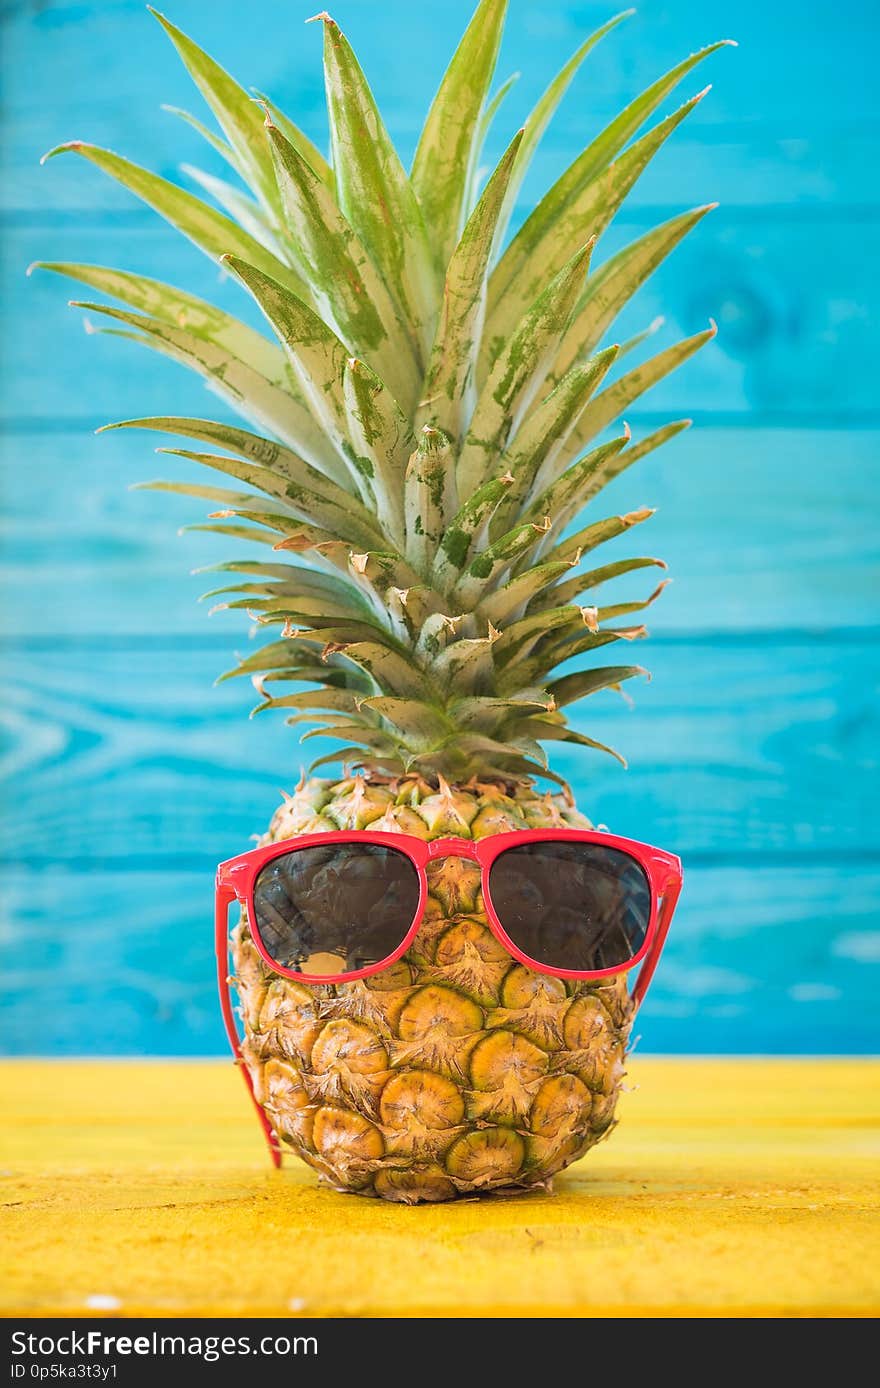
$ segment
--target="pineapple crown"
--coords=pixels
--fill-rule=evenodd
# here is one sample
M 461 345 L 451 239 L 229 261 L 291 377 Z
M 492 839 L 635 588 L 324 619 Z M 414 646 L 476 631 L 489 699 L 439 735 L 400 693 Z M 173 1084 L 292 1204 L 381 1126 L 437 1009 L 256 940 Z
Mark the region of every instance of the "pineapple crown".
M 507 0 L 482 0 L 439 86 L 407 176 L 356 59 L 338 25 L 322 13 L 331 160 L 266 97 L 254 98 L 180 30 L 156 13 L 221 129 L 218 136 L 187 112 L 176 112 L 222 156 L 249 191 L 192 168 L 187 171 L 218 207 L 109 151 L 76 141 L 50 152 L 76 151 L 129 189 L 238 279 L 266 315 L 271 337 L 180 289 L 132 273 L 84 264 L 41 264 L 125 305 L 76 304 L 114 321 L 109 331 L 151 347 L 190 367 L 257 432 L 203 419 L 152 416 L 104 427 L 153 429 L 202 446 L 163 449 L 230 477 L 247 490 L 169 482 L 144 484 L 217 503 L 202 529 L 270 546 L 271 563 L 245 557 L 211 567 L 234 580 L 209 594 L 279 630 L 276 638 L 223 677 L 251 675 L 266 709 L 279 709 L 339 744 L 312 767 L 340 760 L 390 774 L 508 779 L 549 772 L 543 742 L 561 741 L 611 751 L 568 726 L 563 710 L 572 702 L 645 672 L 638 665 L 591 665 L 599 648 L 645 634 L 635 616 L 655 600 L 663 584 L 642 601 L 595 606 L 590 595 L 609 578 L 662 562 L 647 556 L 594 565 L 593 550 L 651 516 L 647 508 L 574 527 L 582 509 L 625 469 L 688 426 L 683 419 L 634 442 L 626 425 L 607 437 L 620 412 L 707 342 L 715 326 L 668 347 L 629 371 L 615 368 L 647 335 L 603 347 L 618 311 L 709 208 L 684 211 L 590 270 L 592 249 L 646 166 L 705 93 L 700 93 L 640 136 L 638 132 L 677 84 L 722 43 L 710 44 L 657 80 L 588 145 L 506 243 L 506 232 L 528 165 L 560 100 L 587 55 L 631 10 L 611 19 L 584 42 L 546 91 L 483 184 L 480 153 L 511 81 L 490 96 Z

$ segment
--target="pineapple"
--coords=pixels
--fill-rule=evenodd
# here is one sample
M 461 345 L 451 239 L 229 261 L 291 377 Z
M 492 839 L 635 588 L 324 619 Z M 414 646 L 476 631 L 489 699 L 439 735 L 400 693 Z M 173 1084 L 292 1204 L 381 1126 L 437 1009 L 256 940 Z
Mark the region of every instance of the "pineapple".
M 149 428 L 191 444 L 162 450 L 205 465 L 238 486 L 150 483 L 215 505 L 201 529 L 269 547 L 220 565 L 219 605 L 244 610 L 275 636 L 228 674 L 250 676 L 265 709 L 334 742 L 273 815 L 264 843 L 343 828 L 470 838 L 524 828 L 587 824 L 541 744 L 559 742 L 610 752 L 566 722 L 567 705 L 644 673 L 638 664 L 595 664 L 600 647 L 645 635 L 638 616 L 657 596 L 596 606 L 596 589 L 615 576 L 659 564 L 650 556 L 594 563 L 593 550 L 650 518 L 650 509 L 576 522 L 610 480 L 688 425 L 677 420 L 634 442 L 627 427 L 610 428 L 627 406 L 706 343 L 713 326 L 624 370 L 618 365 L 647 335 L 605 346 L 617 312 L 709 208 L 679 214 L 591 269 L 593 246 L 650 160 L 703 95 L 638 134 L 673 88 L 721 44 L 702 49 L 658 80 L 591 143 L 508 240 L 507 227 L 536 145 L 581 62 L 624 15 L 613 18 L 581 45 L 486 177 L 480 152 L 508 86 L 490 98 L 506 0 L 482 0 L 443 78 L 407 176 L 348 42 L 328 14 L 322 15 L 331 161 L 266 97 L 256 101 L 169 20 L 157 15 L 218 123 L 220 135 L 181 112 L 239 177 L 236 184 L 195 172 L 206 201 L 108 151 L 81 143 L 63 145 L 121 182 L 222 265 L 263 310 L 266 334 L 179 289 L 129 272 L 78 264 L 43 264 L 122 304 L 80 304 L 122 334 L 192 367 L 249 426 L 164 415 L 105 426 Z M 266 969 L 241 918 L 230 941 L 244 1034 L 243 1051 L 257 1097 L 282 1148 L 299 1155 L 335 1188 L 407 1203 L 545 1185 L 611 1128 L 632 1013 L 624 974 L 600 985 L 535 975 L 510 959 L 486 926 L 477 865 L 457 857 L 431 862 L 429 910 L 410 953 L 381 974 L 344 985 L 305 986 Z M 342 780 L 310 774 L 341 763 Z

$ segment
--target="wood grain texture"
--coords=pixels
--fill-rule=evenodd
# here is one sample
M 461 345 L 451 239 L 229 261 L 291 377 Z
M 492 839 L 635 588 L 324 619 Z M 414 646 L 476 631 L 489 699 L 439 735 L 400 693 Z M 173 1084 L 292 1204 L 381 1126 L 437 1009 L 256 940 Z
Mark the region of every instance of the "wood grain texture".
M 818 864 L 783 868 L 750 863 L 737 867 L 688 867 L 685 893 L 658 972 L 638 1021 L 636 1051 L 859 1053 L 873 1051 L 872 1001 L 880 941 L 875 925 L 880 869 Z M 154 870 L 121 862 L 115 870 L 78 868 L 76 863 L 7 871 L 3 931 L 20 933 L 28 946 L 0 976 L 0 1003 L 4 1018 L 2 1052 L 45 1054 L 214 1054 L 227 1051 L 218 1012 L 212 946 L 212 883 L 209 871 Z
M 880 667 L 880 644 L 824 648 L 814 639 L 780 647 L 657 641 L 651 654 L 655 680 L 632 688 L 633 709 L 608 690 L 575 709 L 573 725 L 620 748 L 632 761 L 629 773 L 602 754 L 567 748 L 553 758 L 555 768 L 573 781 L 582 809 L 621 833 L 672 846 L 683 854 L 721 856 L 728 862 L 798 854 L 811 861 L 818 850 L 855 855 L 880 851 L 880 836 L 875 815 L 877 712 L 872 690 Z M 296 734 L 272 713 L 245 719 L 257 698 L 245 679 L 211 689 L 213 677 L 231 664 L 225 644 L 188 648 L 186 640 L 177 645 L 46 646 L 20 654 L 4 698 L 12 747 L 8 761 L 12 813 L 6 816 L 4 847 L 6 860 L 39 862 L 45 849 L 53 862 L 166 867 L 194 863 L 206 873 L 266 824 L 282 790 L 291 790 L 303 765 L 328 747 L 298 744 Z
M 651 419 L 723 413 L 744 424 L 797 419 L 818 426 L 880 419 L 870 343 L 880 301 L 875 265 L 880 257 L 880 221 L 866 223 L 843 213 L 819 235 L 812 222 L 735 223 L 721 208 L 706 218 L 648 283 L 615 325 L 616 339 L 624 340 L 665 315 L 662 329 L 640 350 L 642 356 L 704 327 L 713 315 L 719 320 L 720 336 L 682 369 L 636 402 L 629 416 L 634 428 L 646 413 Z M 15 352 L 9 351 L 1 418 L 32 428 L 41 420 L 73 418 L 88 423 L 175 406 L 175 413 L 203 410 L 213 401 L 199 377 L 135 344 L 100 335 L 84 339 L 84 313 L 66 307 L 68 299 L 96 297 L 75 283 L 39 271 L 27 280 L 23 272 L 32 259 L 85 261 L 134 270 L 180 285 L 264 328 L 258 313 L 240 289 L 172 231 L 159 224 L 130 227 L 31 226 L 7 230 L 2 285 Z M 651 227 L 652 219 L 612 229 L 600 244 L 596 263 Z M 47 376 L 45 364 L 50 357 L 56 369 Z
M 731 35 L 741 47 L 718 54 L 684 84 L 685 96 L 713 81 L 713 97 L 689 122 L 687 131 L 634 194 L 635 200 L 663 206 L 693 196 L 694 176 L 710 171 L 726 205 L 753 206 L 846 202 L 877 207 L 875 182 L 863 178 L 876 110 L 871 54 L 876 33 L 870 0 L 853 0 L 838 23 L 828 24 L 827 8 L 815 3 L 707 0 L 699 5 L 646 0 L 636 15 L 604 41 L 578 78 L 555 121 L 536 175 L 550 176 L 635 94 L 701 44 Z M 105 143 L 169 175 L 201 149 L 201 142 L 156 108 L 161 101 L 192 108 L 198 100 L 168 41 L 136 0 L 103 0 L 98 4 L 51 0 L 41 6 L 10 5 L 6 24 L 9 110 L 21 137 L 5 143 L 2 206 L 10 209 L 125 207 L 128 201 L 106 181 L 82 178 L 70 165 L 53 170 L 51 192 L 34 161 L 61 140 L 80 138 Z M 176 0 L 173 18 L 247 85 L 252 84 L 290 108 L 320 147 L 327 145 L 318 32 L 303 27 L 304 8 L 279 9 L 275 0 L 252 0 L 244 25 L 238 0 Z M 474 7 L 469 0 L 422 6 L 343 0 L 334 12 L 358 53 L 392 133 L 407 161 L 413 152 L 427 101 Z M 614 11 L 604 0 L 563 0 L 548 7 L 513 3 L 498 74 L 521 73 L 499 123 L 496 157 L 570 53 Z M 51 101 L 34 101 L 34 71 Z M 101 73 L 100 87 L 85 78 L 87 72 Z
M 656 504 L 657 518 L 617 544 L 615 554 L 660 553 L 676 582 L 650 616 L 656 639 L 634 652 L 656 674 L 631 711 L 608 693 L 585 705 L 577 725 L 627 753 L 630 773 L 587 753 L 557 760 L 584 806 L 620 830 L 682 850 L 689 869 L 687 896 L 644 1022 L 649 1049 L 877 1050 L 867 990 L 878 970 L 877 598 L 880 411 L 874 366 L 880 263 L 877 152 L 876 16 L 869 0 L 855 0 L 832 24 L 822 3 L 645 0 L 638 15 L 603 43 L 571 89 L 522 193 L 518 215 L 623 103 L 694 47 L 732 32 L 742 47 L 718 54 L 680 90 L 682 98 L 710 80 L 716 87 L 646 176 L 603 242 L 596 262 L 664 216 L 717 197 L 722 204 L 647 285 L 619 329 L 627 334 L 666 314 L 657 347 L 718 318 L 719 340 L 628 415 L 636 434 L 675 415 L 695 416 L 698 427 L 607 491 L 608 511 Z M 108 181 L 72 157 L 38 168 L 38 155 L 65 138 L 95 139 L 175 179 L 187 159 L 223 174 L 160 100 L 203 111 L 169 44 L 137 0 L 48 0 L 9 5 L 2 18 L 7 131 L 0 153 L 3 332 L 0 586 L 4 853 L 14 865 L 6 934 L 26 928 L 35 953 L 2 973 L 9 1021 L 0 1043 L 17 1051 L 213 1051 L 221 1047 L 210 980 L 210 878 L 217 858 L 243 847 L 299 772 L 300 748 L 280 719 L 246 720 L 250 689 L 210 682 L 250 642 L 244 622 L 198 609 L 187 569 L 234 553 L 205 536 L 176 537 L 177 526 L 202 514 L 199 503 L 125 491 L 128 483 L 184 468 L 152 457 L 150 435 L 90 436 L 90 427 L 132 414 L 216 412 L 214 398 L 183 370 L 127 343 L 83 335 L 72 282 L 22 273 L 35 257 L 113 263 L 180 283 L 257 321 L 249 302 L 210 263 Z M 325 144 L 319 34 L 276 0 L 254 0 L 242 25 L 240 0 L 176 0 L 170 15 L 239 76 L 269 92 Z M 429 95 L 472 8 L 471 0 L 428 6 L 344 0 L 334 13 L 355 44 L 403 154 L 410 155 Z M 523 70 L 489 150 L 496 155 L 570 51 L 611 13 L 603 0 L 536 6 L 514 0 L 499 72 Z
M 875 517 L 879 433 L 837 430 L 737 430 L 704 424 L 651 455 L 609 487 L 591 506 L 592 515 L 609 515 L 647 505 L 658 508 L 654 518 L 608 546 L 608 558 L 648 553 L 665 559 L 674 582 L 650 614 L 650 632 L 715 636 L 812 629 L 827 642 L 842 628 L 850 633 L 875 621 L 880 570 L 880 538 Z M 9 598 L 0 608 L 0 634 L 23 636 L 192 636 L 235 647 L 246 641 L 245 614 L 207 616 L 210 603 L 198 605 L 197 596 L 220 583 L 215 575 L 188 575 L 195 567 L 256 552 L 256 547 L 207 534 L 177 535 L 180 524 L 202 521 L 210 505 L 178 496 L 126 490 L 134 482 L 159 477 L 208 482 L 213 474 L 193 463 L 154 455 L 160 437 L 136 430 L 94 436 L 81 429 L 55 433 L 7 435 L 0 443 L 0 487 L 5 515 L 0 561 L 0 582 Z M 614 593 L 628 597 L 649 592 L 651 580 L 641 573 L 615 581 Z M 650 644 L 638 654 L 642 663 L 651 661 Z
M 0 1313 L 20 1321 L 28 1316 L 94 1317 L 89 1297 L 112 1297 L 119 1316 L 241 1317 L 236 1334 L 261 1335 L 247 1317 L 285 1317 L 287 1335 L 317 1334 L 319 1353 L 332 1357 L 331 1331 L 297 1318 L 360 1318 L 356 1333 L 364 1355 L 378 1359 L 387 1331 L 368 1332 L 364 1318 L 684 1318 L 872 1317 L 877 1310 L 877 1188 L 870 1159 L 877 1129 L 877 1063 L 827 1060 L 763 1061 L 635 1059 L 630 1070 L 638 1091 L 624 1095 L 621 1124 L 611 1137 L 557 1180 L 556 1192 L 408 1210 L 329 1192 L 297 1161 L 271 1174 L 239 1079 L 230 1063 L 7 1063 L 0 1070 L 0 1096 L 11 1121 L 4 1136 L 7 1206 L 1 1214 L 3 1236 L 14 1250 L 0 1287 Z M 493 1365 L 510 1359 L 491 1350 Z M 172 1320 L 161 1333 L 180 1333 Z

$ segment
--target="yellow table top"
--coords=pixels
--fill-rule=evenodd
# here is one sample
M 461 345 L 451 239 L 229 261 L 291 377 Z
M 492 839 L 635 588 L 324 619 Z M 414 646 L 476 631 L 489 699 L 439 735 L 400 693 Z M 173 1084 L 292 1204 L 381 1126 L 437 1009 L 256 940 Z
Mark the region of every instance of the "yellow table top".
M 855 1060 L 668 1059 L 632 1057 L 621 1123 L 608 1140 L 558 1180 L 556 1192 L 411 1208 L 329 1192 L 294 1158 L 281 1174 L 269 1170 L 253 1113 L 233 1065 L 216 1061 L 11 1061 L 0 1064 L 4 1248 L 0 1308 L 3 1315 L 89 1315 L 116 1306 L 120 1315 L 275 1316 L 853 1316 L 875 1314 L 880 1303 L 877 1156 L 879 1063 Z

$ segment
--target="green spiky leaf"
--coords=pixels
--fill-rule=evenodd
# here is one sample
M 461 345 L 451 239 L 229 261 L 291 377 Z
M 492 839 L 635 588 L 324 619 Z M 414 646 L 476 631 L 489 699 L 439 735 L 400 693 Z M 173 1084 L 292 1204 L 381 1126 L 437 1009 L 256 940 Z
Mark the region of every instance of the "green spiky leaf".
M 74 306 L 132 325 L 137 330 L 136 339 L 145 343 L 195 370 L 207 380 L 212 389 L 246 417 L 279 436 L 334 480 L 344 484 L 347 475 L 308 411 L 297 396 L 264 377 L 229 351 L 211 341 L 147 316 L 133 314 L 96 303 L 74 301 Z
M 479 151 L 482 110 L 487 98 L 495 68 L 508 0 L 482 0 L 449 65 L 425 122 L 413 164 L 411 182 L 422 210 L 425 226 L 430 228 L 436 264 L 444 270 L 458 241 L 466 212 L 467 189 Z
M 716 336 L 717 329 L 713 322 L 710 327 L 664 350 L 620 378 L 593 399 L 581 416 L 570 437 L 571 452 L 578 451 L 589 443 L 635 400 L 681 365 Z
M 709 204 L 671 219 L 624 248 L 591 274 L 581 303 L 573 316 L 572 324 L 563 338 L 550 378 L 557 381 L 578 361 L 595 350 L 606 330 L 637 291 L 670 253 L 716 204 Z
M 334 171 L 340 208 L 355 229 L 400 308 L 402 319 L 412 330 L 414 347 L 426 353 L 433 335 L 436 294 L 436 274 L 417 200 L 385 127 L 363 73 L 345 37 L 329 16 L 321 15 L 324 25 L 324 63 Z
M 261 136 L 261 113 L 248 93 L 217 63 L 193 41 L 156 9 L 148 6 L 171 40 L 187 70 L 216 118 L 234 154 L 236 166 L 243 179 L 249 184 L 265 211 L 276 219 L 280 213 L 280 199 L 265 141 Z
M 527 119 L 523 132 L 524 136 L 514 172 L 505 199 L 504 207 L 499 220 L 499 237 L 504 237 L 521 187 L 542 137 L 582 63 L 599 42 L 619 24 L 636 13 L 632 8 L 621 12 L 602 25 L 584 41 L 550 84 Z
M 285 223 L 297 247 L 301 271 L 312 276 L 314 304 L 319 314 L 347 341 L 356 343 L 378 372 L 406 403 L 413 403 L 418 389 L 417 363 L 404 332 L 400 328 L 394 303 L 355 231 L 316 174 L 278 128 L 269 123 L 266 130 L 282 200 Z
M 468 221 L 447 269 L 440 320 L 431 356 L 419 418 L 439 428 L 456 440 L 462 436 L 464 422 L 471 418 L 476 398 L 476 364 L 484 317 L 489 266 L 499 217 L 523 132 L 518 132 L 499 164 Z
M 512 282 L 534 264 L 538 249 L 546 236 L 552 236 L 559 220 L 570 208 L 574 200 L 605 170 L 680 81 L 698 64 L 730 41 L 722 41 L 704 48 L 677 65 L 654 83 L 625 109 L 587 148 L 556 182 L 524 224 L 502 258 L 492 278 L 491 293 L 491 308 L 505 299 Z
M 608 645 L 646 635 L 633 620 L 660 596 L 590 604 L 595 589 L 660 562 L 646 556 L 584 564 L 585 555 L 651 516 L 650 508 L 574 524 L 600 490 L 687 425 L 676 421 L 635 442 L 606 433 L 630 403 L 687 360 L 712 334 L 699 333 L 642 361 L 644 344 L 662 320 L 593 356 L 639 287 L 707 211 L 698 207 L 655 228 L 587 274 L 590 249 L 650 162 L 699 98 L 641 133 L 665 97 L 717 44 L 685 60 L 630 104 L 562 174 L 503 251 L 503 230 L 545 127 L 584 59 L 623 16 L 615 17 L 584 42 L 547 89 L 480 195 L 479 152 L 509 82 L 489 101 L 505 0 L 483 0 L 437 93 L 408 180 L 355 57 L 333 20 L 322 14 L 332 162 L 265 97 L 258 103 L 180 29 L 161 20 L 217 120 L 223 137 L 179 113 L 243 179 L 245 188 L 192 168 L 188 172 L 216 207 L 119 156 L 90 145 L 68 145 L 127 187 L 237 277 L 272 326 L 270 336 L 182 290 L 129 272 L 59 262 L 49 266 L 122 303 L 81 305 L 113 326 L 89 328 L 157 349 L 192 369 L 257 430 L 162 414 L 107 427 L 149 427 L 202 446 L 159 449 L 235 480 L 231 488 L 178 480 L 147 485 L 214 505 L 206 521 L 183 528 L 263 545 L 261 553 L 208 567 L 220 576 L 206 600 L 280 634 L 220 678 L 250 674 L 264 709 L 279 710 L 310 739 L 345 740 L 313 766 L 341 761 L 387 775 L 510 781 L 537 774 L 564 785 L 547 764 L 546 746 L 559 742 L 618 754 L 567 723 L 564 708 L 600 690 L 619 691 L 642 667 L 622 664 L 579 670 Z M 606 380 L 627 353 L 640 364 Z
M 66 152 L 73 152 L 86 159 L 132 192 L 174 226 L 218 264 L 227 253 L 234 253 L 275 278 L 292 292 L 309 299 L 308 285 L 292 268 L 281 261 L 233 221 L 185 190 L 113 153 L 95 146 L 77 141 L 58 146 L 43 157 L 48 159 Z
M 499 355 L 478 399 L 458 464 L 459 495 L 467 496 L 489 476 L 498 454 L 506 448 L 515 429 L 545 381 L 561 335 L 567 326 L 586 274 L 592 243 L 588 243 L 573 255 L 539 296 Z
M 486 348 L 489 363 L 493 358 L 493 345 L 504 341 L 535 296 L 548 273 L 557 272 L 589 235 L 595 241 L 607 227 L 633 186 L 673 132 L 701 101 L 705 91 L 690 100 L 633 144 L 599 175 L 585 183 L 566 206 L 557 208 L 536 239 L 523 248 L 517 268 L 509 274 L 505 262 L 514 257 L 515 241 L 492 277 L 487 324 Z M 497 277 L 507 275 L 502 292 L 497 289 Z M 528 222 L 519 235 L 528 241 Z

